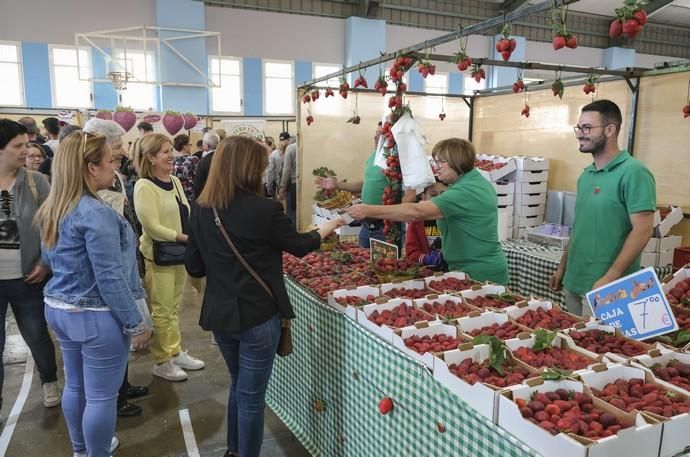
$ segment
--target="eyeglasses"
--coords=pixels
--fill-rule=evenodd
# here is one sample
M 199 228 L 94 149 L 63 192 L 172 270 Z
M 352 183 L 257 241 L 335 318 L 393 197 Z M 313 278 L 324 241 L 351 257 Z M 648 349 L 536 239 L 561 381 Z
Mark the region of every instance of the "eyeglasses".
M 437 170 L 441 168 L 441 166 L 448 163 L 448 160 L 442 159 L 431 158 L 430 160 L 430 164 L 432 168 L 432 169 Z
M 33 160 L 43 160 L 43 156 L 39 154 L 28 154 L 28 159 Z
M 573 126 L 573 130 L 576 135 L 580 134 L 581 133 L 586 135 L 591 133 L 591 129 L 595 128 L 604 127 L 605 127 L 611 124 L 606 124 L 593 126 L 587 125 L 582 126 L 578 125 Z

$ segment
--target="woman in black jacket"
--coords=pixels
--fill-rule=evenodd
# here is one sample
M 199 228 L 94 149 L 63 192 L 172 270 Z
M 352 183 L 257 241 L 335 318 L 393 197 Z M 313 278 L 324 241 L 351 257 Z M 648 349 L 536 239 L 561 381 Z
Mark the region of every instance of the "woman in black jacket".
M 229 394 L 227 444 L 229 449 L 224 456 L 259 457 L 263 439 L 265 394 L 276 352 L 281 330 L 281 320 L 294 318 L 282 275 L 282 251 L 298 256 L 303 256 L 319 247 L 321 240 L 342 224 L 342 220 L 330 221 L 317 231 L 298 233 L 278 202 L 260 196 L 263 172 L 267 166 L 268 156 L 265 146 L 248 137 L 234 136 L 224 139 L 215 152 L 206 185 L 192 207 L 185 265 L 189 274 L 194 277 L 208 276 L 201 312 L 200 324 L 203 329 L 212 331 L 230 372 L 232 381 Z M 214 208 L 218 213 L 218 219 L 243 258 L 265 283 L 271 294 L 256 280 L 233 252 L 215 221 Z

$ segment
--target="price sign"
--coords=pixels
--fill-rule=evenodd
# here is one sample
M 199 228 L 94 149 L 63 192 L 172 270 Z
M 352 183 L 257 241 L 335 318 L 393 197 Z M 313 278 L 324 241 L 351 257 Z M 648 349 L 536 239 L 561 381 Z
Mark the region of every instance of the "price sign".
M 594 316 L 605 323 L 619 329 L 626 336 L 632 339 L 643 340 L 678 330 L 678 326 L 669 304 L 662 290 L 658 279 L 653 268 L 647 268 L 587 293 L 586 297 Z
M 378 260 L 383 258 L 387 258 L 398 259 L 399 250 L 397 245 L 378 240 L 372 238 L 370 241 L 370 259 L 372 263 Z

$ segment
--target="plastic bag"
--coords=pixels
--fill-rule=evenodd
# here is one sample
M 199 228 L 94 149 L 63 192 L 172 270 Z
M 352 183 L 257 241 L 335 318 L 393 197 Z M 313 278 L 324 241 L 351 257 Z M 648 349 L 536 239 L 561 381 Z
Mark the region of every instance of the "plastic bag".
M 403 187 L 405 190 L 410 189 L 422 189 L 435 183 L 434 175 L 430 165 L 428 157 L 424 149 L 424 144 L 428 143 L 422 132 L 421 127 L 417 121 L 411 117 L 409 113 L 406 113 L 393 125 L 392 130 L 396 143 L 402 174 Z

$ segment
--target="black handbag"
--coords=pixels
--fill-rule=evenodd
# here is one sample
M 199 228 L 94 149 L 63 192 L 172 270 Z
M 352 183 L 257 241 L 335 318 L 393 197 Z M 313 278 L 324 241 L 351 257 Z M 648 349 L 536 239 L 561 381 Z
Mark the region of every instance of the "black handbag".
M 184 264 L 184 259 L 186 248 L 186 242 L 168 241 L 163 241 L 153 240 L 153 251 L 154 263 L 159 266 L 172 266 Z M 182 207 L 187 208 L 182 203 L 177 186 L 173 179 L 173 184 L 177 193 L 178 204 L 182 212 Z M 184 228 L 186 224 L 185 215 L 181 213 L 183 232 L 185 232 Z

